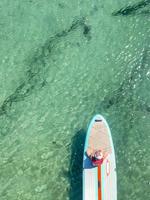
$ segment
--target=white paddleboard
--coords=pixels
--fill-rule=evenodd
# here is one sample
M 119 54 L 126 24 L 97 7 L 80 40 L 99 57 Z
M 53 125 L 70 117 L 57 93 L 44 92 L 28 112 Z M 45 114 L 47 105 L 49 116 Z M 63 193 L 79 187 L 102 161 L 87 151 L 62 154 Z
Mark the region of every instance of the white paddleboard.
M 95 115 L 97 116 L 94 116 L 90 124 L 87 132 L 84 150 L 83 167 L 83 200 L 117 200 L 117 186 L 116 169 L 116 165 L 114 148 L 111 133 L 108 125 L 106 121 L 103 116 L 99 115 Z M 91 160 L 87 154 L 87 150 L 90 151 L 95 151 L 99 150 L 103 152 L 104 159 L 103 160 L 102 164 L 98 165 L 99 166 L 94 166 Z

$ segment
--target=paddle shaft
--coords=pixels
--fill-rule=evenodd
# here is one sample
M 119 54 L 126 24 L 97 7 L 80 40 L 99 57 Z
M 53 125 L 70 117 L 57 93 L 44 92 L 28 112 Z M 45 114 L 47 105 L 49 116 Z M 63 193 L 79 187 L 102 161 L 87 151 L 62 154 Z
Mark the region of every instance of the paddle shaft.
M 101 165 L 98 165 L 97 169 L 98 171 L 98 200 L 102 200 L 102 196 L 101 185 L 102 185 L 101 180 Z

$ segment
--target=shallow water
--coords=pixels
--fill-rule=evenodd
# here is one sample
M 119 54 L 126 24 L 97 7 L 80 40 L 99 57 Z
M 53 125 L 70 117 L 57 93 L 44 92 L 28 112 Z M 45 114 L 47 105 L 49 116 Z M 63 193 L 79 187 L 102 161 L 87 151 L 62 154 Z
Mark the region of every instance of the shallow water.
M 149 195 L 150 173 L 149 151 L 150 141 L 149 135 L 150 125 L 150 38 L 150 4 L 143 6 L 136 0 L 129 1 L 107 0 L 103 1 L 97 0 L 76 1 L 70 0 L 63 1 L 35 0 L 21 1 L 17 0 L 11 1 L 5 0 L 0 2 L 0 42 L 1 46 L 0 53 L 1 62 L 0 69 L 0 78 L 1 82 L 0 93 L 0 200 L 7 200 L 55 200 L 62 200 L 66 199 L 77 200 L 82 200 L 82 156 L 84 140 L 88 124 L 94 114 L 100 113 L 106 117 L 111 129 L 116 153 L 118 185 L 118 200 L 126 199 L 139 200 L 148 199 Z M 123 8 L 125 14 L 119 11 Z

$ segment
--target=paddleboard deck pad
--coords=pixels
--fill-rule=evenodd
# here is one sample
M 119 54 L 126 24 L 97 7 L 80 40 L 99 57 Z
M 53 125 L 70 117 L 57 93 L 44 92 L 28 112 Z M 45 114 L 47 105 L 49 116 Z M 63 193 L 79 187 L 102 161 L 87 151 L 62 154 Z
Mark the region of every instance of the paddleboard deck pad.
M 113 143 L 110 130 L 108 125 L 106 121 L 103 116 L 99 115 L 95 115 L 90 124 L 87 132 L 84 150 L 83 163 L 83 200 L 117 200 L 117 187 L 116 168 L 115 155 Z M 104 159 L 101 165 L 95 166 L 93 165 L 91 160 L 87 155 L 87 151 L 98 151 L 98 150 L 102 151 Z

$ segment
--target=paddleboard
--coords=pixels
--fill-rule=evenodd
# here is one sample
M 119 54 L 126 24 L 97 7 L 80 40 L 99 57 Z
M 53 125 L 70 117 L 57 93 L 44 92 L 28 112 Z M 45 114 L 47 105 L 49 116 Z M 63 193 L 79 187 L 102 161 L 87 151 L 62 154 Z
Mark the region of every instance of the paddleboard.
M 98 114 L 99 115 L 94 116 L 89 126 L 86 137 L 84 149 L 83 164 L 83 200 L 117 200 L 117 185 L 116 166 L 115 155 L 113 143 L 111 133 L 108 125 L 106 121 L 103 116 Z M 87 152 L 92 151 L 97 151 L 99 150 L 103 152 L 103 161 L 100 165 L 96 166 L 94 166 L 92 162 L 90 157 L 87 154 Z

